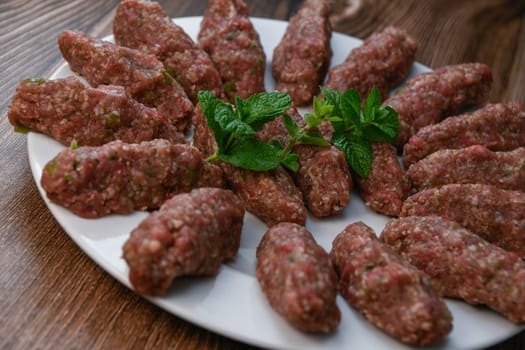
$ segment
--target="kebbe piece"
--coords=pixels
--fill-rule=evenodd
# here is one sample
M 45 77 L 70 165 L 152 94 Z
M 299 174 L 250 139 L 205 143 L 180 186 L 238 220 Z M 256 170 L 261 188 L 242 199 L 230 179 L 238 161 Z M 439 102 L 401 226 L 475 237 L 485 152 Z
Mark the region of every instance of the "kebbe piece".
M 98 147 L 80 147 L 76 149 L 65 149 L 45 165 L 42 175 L 41 184 L 50 200 L 67 208 L 77 215 L 87 218 L 96 218 L 113 213 L 127 214 L 135 210 L 155 209 L 160 207 L 162 203 L 177 193 L 187 192 L 197 187 L 222 187 L 224 183 L 222 170 L 216 166 L 204 161 L 202 153 L 196 148 L 186 144 L 173 144 L 166 140 L 157 139 L 136 144 L 128 144 L 121 141 L 113 141 Z
M 392 336 L 406 343 L 414 345 L 427 345 L 437 341 L 446 336 L 452 330 L 452 316 L 443 300 L 433 288 L 429 277 L 402 258 L 389 246 L 379 241 L 372 229 L 362 222 L 356 222 L 347 226 L 336 238 L 333 242 L 333 247 L 330 255 L 335 268 L 339 276 L 339 290 L 348 303 L 367 318 L 373 324 Z
M 72 70 L 81 75 L 94 87 L 104 84 L 119 85 L 124 86 L 127 92 L 136 100 L 150 107 L 154 107 L 181 131 L 185 131 L 190 125 L 193 112 L 193 105 L 180 85 L 165 69 L 162 63 L 153 54 L 147 54 L 137 50 L 124 47 L 105 41 L 93 38 L 83 33 L 74 31 L 65 31 L 60 34 L 58 41 L 60 51 Z
M 269 226 L 281 222 L 291 222 L 305 225 L 307 217 L 307 211 L 301 194 L 290 175 L 281 167 L 269 172 L 259 172 L 243 169 L 218 160 L 216 164 L 223 169 L 227 185 L 240 197 L 244 204 L 246 209 L 262 220 Z M 213 154 L 217 146 L 216 142 L 199 105 L 197 105 L 194 117 L 194 130 L 193 145 L 198 148 L 207 156 Z
M 340 322 L 340 311 L 336 304 L 337 288 L 337 277 L 333 269 L 329 256 L 325 250 L 317 244 L 312 234 L 302 226 L 292 223 L 281 223 L 269 228 L 258 245 L 256 255 L 257 260 L 256 269 L 256 277 L 271 307 L 291 324 L 302 331 L 327 333 L 335 330 Z
M 224 85 L 226 96 L 233 102 L 236 96 L 244 99 L 256 93 L 264 91 L 264 76 L 266 61 L 265 53 L 260 42 L 259 36 L 249 18 L 249 9 L 242 0 L 209 0 L 207 8 L 202 19 L 200 31 L 198 35 L 198 43 L 209 55 L 218 70 Z
M 349 203 L 352 184 L 348 164 L 343 153 L 333 146 L 325 147 L 313 145 L 300 145 L 293 146 L 293 150 L 298 156 L 299 168 L 296 172 L 291 174 L 302 194 L 307 207 L 315 217 L 324 217 L 339 214 Z M 273 121 L 268 122 L 258 134 L 259 139 L 267 142 L 273 139 L 279 141 L 286 147 L 289 143 L 289 136 L 281 116 Z M 293 106 L 287 113 L 301 128 L 306 126 L 306 122 Z
M 376 212 L 385 215 L 394 216 L 398 215 L 404 200 L 408 195 L 410 188 L 397 157 L 397 151 L 395 147 L 387 143 L 372 142 L 372 165 L 371 170 L 367 179 L 362 178 L 356 174 L 351 177 L 355 180 L 361 196 L 366 205 Z M 322 122 L 319 126 L 320 132 L 327 141 L 331 139 L 334 129 L 330 122 Z
M 132 285 L 136 292 L 143 295 L 165 295 L 174 278 L 184 275 L 216 275 L 223 261 L 234 258 L 239 248 L 244 214 L 243 204 L 231 191 L 217 188 L 199 188 L 186 193 L 176 195 L 164 203 L 160 209 L 150 214 L 134 229 L 123 247 L 123 256 L 129 267 L 129 277 Z
M 383 105 L 390 106 L 399 114 L 400 124 L 400 132 L 396 143 L 398 147 L 402 147 L 412 135 L 425 126 L 437 123 L 448 116 L 456 114 L 464 108 L 482 103 L 487 100 L 492 81 L 492 74 L 490 69 L 487 65 L 479 63 L 466 63 L 441 67 L 434 71 L 419 74 L 408 80 L 397 94 L 384 101 Z
M 173 22 L 162 8 L 159 3 L 153 1 L 133 0 L 124 0 L 118 5 L 113 23 L 113 31 L 116 43 L 123 46 L 138 49 L 144 52 L 154 54 L 165 66 L 170 74 L 181 84 L 189 98 L 196 104 L 198 91 L 205 90 L 213 92 L 216 96 L 223 98 L 224 93 L 221 79 L 217 70 L 206 52 L 199 48 L 191 38 L 186 34 L 182 28 Z
M 506 251 L 490 243 L 456 223 L 437 216 L 411 216 L 392 220 L 385 227 L 381 235 L 381 240 L 389 244 L 414 265 L 425 272 L 433 279 L 433 283 L 443 296 L 462 299 L 471 304 L 484 304 L 503 315 L 514 323 L 525 323 L 525 263 L 517 254 Z
M 493 151 L 509 151 L 519 147 L 525 147 L 525 113 L 521 104 L 516 102 L 488 104 L 473 112 L 447 118 L 436 124 L 426 126 L 422 128 L 408 140 L 403 149 L 403 162 L 406 168 L 417 161 L 434 152 L 441 149 L 458 149 L 478 144 L 484 146 Z
M 407 198 L 403 205 L 400 216 L 425 216 L 436 215 L 454 221 L 490 242 L 508 251 L 513 251 L 525 259 L 525 193 L 520 191 L 513 191 L 503 190 L 491 185 L 473 184 L 451 184 L 419 192 Z
M 410 184 L 413 193 L 426 189 L 454 183 L 472 183 L 493 185 L 502 189 L 511 190 L 525 191 L 525 147 L 518 148 L 512 151 L 504 152 L 494 152 L 481 145 L 476 145 L 458 149 L 445 149 L 437 151 L 410 166 L 405 174 Z
M 371 170 L 367 180 L 356 175 L 355 178 L 359 190 L 365 204 L 378 213 L 393 216 L 399 215 L 403 202 L 409 193 L 410 187 L 406 179 L 405 174 L 397 157 L 397 151 L 395 147 L 388 143 L 373 142 L 372 145 L 372 151 L 373 157 Z
M 402 29 L 390 26 L 381 31 L 373 34 L 364 41 L 362 45 L 352 50 L 343 63 L 330 69 L 325 86 L 343 92 L 349 89 L 356 89 L 362 98 L 366 97 L 375 85 L 379 89 L 384 100 L 388 95 L 389 91 L 401 83 L 406 77 L 414 61 L 417 48 L 416 42 Z
M 122 86 L 108 85 L 101 85 L 97 88 L 85 87 L 75 76 L 56 80 L 34 79 L 29 79 L 21 81 L 11 102 L 8 109 L 8 118 L 12 125 L 43 133 L 66 145 L 70 145 L 74 139 L 80 146 L 98 146 L 117 139 L 129 143 L 136 143 L 161 138 L 166 139 L 173 143 L 186 143 L 185 137 L 162 115 L 155 109 L 147 107 L 131 98 Z
M 297 106 L 305 105 L 311 103 L 314 96 L 318 93 L 319 87 L 322 84 L 332 56 L 330 42 L 332 30 L 329 18 L 329 3 L 325 0 L 304 0 L 297 13 L 290 18 L 285 34 L 273 52 L 272 65 L 272 74 L 276 81 L 276 90 L 288 92 Z

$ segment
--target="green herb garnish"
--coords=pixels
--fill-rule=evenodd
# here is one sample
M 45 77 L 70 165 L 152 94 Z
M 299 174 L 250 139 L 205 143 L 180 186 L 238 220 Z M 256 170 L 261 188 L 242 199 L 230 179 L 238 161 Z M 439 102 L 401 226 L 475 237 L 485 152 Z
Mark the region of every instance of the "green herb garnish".
M 45 82 L 45 79 L 41 77 L 36 77 L 38 78 L 31 78 L 25 79 L 26 82 L 35 83 L 41 83 Z
M 79 148 L 77 147 L 79 147 L 77 142 L 76 139 L 73 139 L 70 144 L 70 148 L 71 150 L 75 150 Z
M 19 125 L 15 125 L 14 128 L 14 132 L 23 134 L 27 134 L 30 130 L 30 129 L 24 126 Z
M 343 152 L 352 169 L 362 178 L 368 178 L 372 164 L 372 142 L 395 142 L 399 132 L 399 123 L 398 114 L 390 107 L 381 105 L 381 94 L 375 86 L 367 97 L 363 109 L 361 99 L 357 91 L 352 89 L 340 93 L 335 90 L 321 87 L 323 98 L 313 98 L 313 112 L 305 115 L 306 124 L 304 128 L 299 127 L 290 116 L 283 113 L 291 107 L 291 97 L 286 93 L 275 92 L 256 94 L 245 100 L 235 98 L 236 107 L 222 101 L 209 91 L 200 91 L 197 95 L 209 127 L 212 131 L 218 147 L 215 153 L 208 157 L 208 161 L 219 159 L 245 169 L 260 171 L 272 170 L 281 165 L 293 171 L 297 171 L 299 167 L 298 157 L 292 150 L 295 145 L 306 144 L 325 146 L 330 146 L 319 133 L 318 127 L 323 121 L 328 121 L 333 125 L 332 143 Z M 263 142 L 256 137 L 256 133 L 263 128 L 264 124 L 282 115 L 289 137 L 289 143 L 284 147 L 280 142 L 273 140 L 267 143 Z
M 108 117 L 105 123 L 105 127 L 109 129 L 113 129 L 115 128 L 119 125 L 120 121 L 120 117 L 119 112 L 115 111 L 113 111 Z
M 222 101 L 209 91 L 199 91 L 198 98 L 209 127 L 212 131 L 218 147 L 214 154 L 208 157 L 208 161 L 219 159 L 245 169 L 257 171 L 265 171 L 274 169 L 283 164 L 293 168 L 299 166 L 293 164 L 293 158 L 283 153 L 283 148 L 274 142 L 266 143 L 260 140 L 256 136 L 257 131 L 261 130 L 265 123 L 273 120 L 284 113 L 291 105 L 291 97 L 286 93 L 275 92 L 254 94 L 245 100 L 236 97 L 236 107 Z
M 314 113 L 306 114 L 305 119 L 310 127 L 316 127 L 322 122 L 326 120 L 330 121 L 334 129 L 332 137 L 332 143 L 343 152 L 352 169 L 362 178 L 368 178 L 372 164 L 372 142 L 387 142 L 391 143 L 395 141 L 399 132 L 399 120 L 397 112 L 390 107 L 381 105 L 381 95 L 377 87 L 373 88 L 367 98 L 363 109 L 361 108 L 362 102 L 358 92 L 353 89 L 340 93 L 332 89 L 321 87 L 322 99 L 314 98 Z

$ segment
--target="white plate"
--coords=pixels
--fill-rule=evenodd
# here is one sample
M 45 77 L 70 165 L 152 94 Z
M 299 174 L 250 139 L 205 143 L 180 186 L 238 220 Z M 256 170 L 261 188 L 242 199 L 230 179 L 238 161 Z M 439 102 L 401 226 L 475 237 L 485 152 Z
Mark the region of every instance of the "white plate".
M 235 261 L 223 266 L 216 278 L 180 278 L 175 280 L 167 296 L 147 299 L 171 313 L 210 330 L 235 339 L 258 346 L 279 349 L 402 349 L 410 348 L 380 331 L 349 307 L 339 295 L 337 302 L 342 312 L 341 325 L 335 333 L 325 336 L 307 335 L 292 328 L 270 308 L 255 279 L 255 249 L 266 228 L 260 221 L 248 213 L 245 218 L 240 249 Z M 39 190 L 50 210 L 60 224 L 81 249 L 115 278 L 129 288 L 128 269 L 121 256 L 121 248 L 131 230 L 147 215 L 141 211 L 127 216 L 114 215 L 98 219 L 81 219 L 60 206 L 50 203 L 40 185 L 42 170 L 46 163 L 65 147 L 50 138 L 41 134 L 29 133 L 28 138 L 28 151 L 31 168 Z M 501 341 L 515 334 L 522 329 L 499 315 L 485 308 L 471 306 L 458 301 L 446 301 L 454 316 L 454 329 L 447 338 L 431 349 L 471 349 L 485 347 Z M 329 252 L 333 238 L 348 224 L 362 219 L 379 233 L 387 221 L 386 217 L 371 212 L 356 194 L 352 194 L 351 203 L 340 217 L 321 220 L 309 217 L 307 227 L 315 236 L 319 244 Z M 253 18 L 253 22 L 260 35 L 268 60 L 284 33 L 287 23 L 276 20 Z M 332 65 L 342 62 L 352 47 L 360 45 L 361 40 L 334 32 L 332 40 L 333 56 Z M 181 26 L 195 39 L 199 29 L 201 17 L 176 18 L 174 22 Z M 72 74 L 65 62 L 50 78 L 54 79 L 64 77 Z M 266 75 L 266 89 L 271 92 L 274 86 L 268 61 Z M 430 69 L 420 64 L 414 64 L 411 75 Z

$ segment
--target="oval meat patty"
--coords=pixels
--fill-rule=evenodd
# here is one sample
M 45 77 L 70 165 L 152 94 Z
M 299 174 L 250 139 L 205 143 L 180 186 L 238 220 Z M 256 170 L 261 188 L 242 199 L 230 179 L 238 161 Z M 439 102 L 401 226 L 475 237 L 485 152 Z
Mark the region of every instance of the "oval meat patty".
M 449 117 L 438 123 L 424 127 L 408 140 L 403 149 L 403 162 L 406 168 L 430 154 L 441 149 L 456 149 L 476 145 L 482 145 L 493 151 L 510 151 L 519 147 L 525 147 L 525 113 L 521 104 L 514 102 L 504 104 L 488 104 L 473 112 Z
M 516 323 L 525 323 L 525 263 L 517 254 L 506 251 L 488 242 L 456 223 L 437 216 L 411 216 L 392 220 L 386 225 L 380 237 L 382 241 L 389 244 L 405 258 L 418 268 L 427 273 L 433 280 L 440 293 L 445 297 L 460 298 L 471 304 L 484 304 Z
M 416 43 L 405 31 L 396 27 L 390 26 L 381 31 L 373 34 L 364 41 L 362 45 L 350 51 L 344 62 L 330 69 L 325 86 L 341 92 L 351 89 L 357 89 L 362 99 L 366 97 L 375 85 L 379 89 L 384 100 L 388 95 L 389 91 L 401 83 L 406 77 L 415 59 Z
M 207 52 L 218 70 L 224 85 L 224 89 L 228 98 L 233 102 L 236 96 L 244 99 L 256 93 L 264 91 L 264 75 L 266 63 L 266 57 L 258 34 L 249 18 L 249 10 L 246 4 L 241 0 L 209 0 L 202 20 L 198 38 L 199 45 Z
M 196 148 L 186 144 L 172 144 L 165 140 L 155 140 L 136 144 L 128 144 L 121 141 L 114 141 L 98 147 L 82 147 L 64 150 L 46 164 L 42 173 L 41 184 L 50 200 L 67 208 L 81 217 L 94 218 L 114 213 L 127 214 L 135 210 L 156 209 L 166 200 L 175 194 L 189 191 L 197 187 L 222 187 L 224 183 L 222 170 L 216 166 L 204 161 L 202 153 Z
M 123 86 L 107 85 L 101 85 L 96 88 L 86 87 L 75 76 L 57 80 L 31 79 L 25 80 L 20 83 L 8 109 L 8 119 L 16 127 L 22 127 L 49 135 L 56 140 L 69 146 L 73 140 L 82 146 L 99 146 L 111 141 L 118 140 L 129 143 L 136 143 L 161 138 L 166 139 L 173 143 L 186 143 L 185 136 L 174 127 L 169 121 L 154 108 L 150 108 L 134 100 L 125 90 Z
M 332 267 L 329 256 L 324 249 L 317 244 L 313 236 L 302 226 L 292 223 L 281 223 L 270 228 L 263 237 L 257 249 L 257 255 L 256 276 L 262 290 L 273 309 L 277 312 L 291 324 L 301 330 L 309 332 L 331 332 L 339 325 L 341 314 L 336 304 L 337 288 L 337 277 Z
M 176 195 L 164 203 L 159 211 L 153 212 L 134 229 L 123 247 L 123 256 L 129 267 L 129 277 L 133 287 L 137 293 L 145 295 L 162 295 L 166 293 L 174 278 L 185 275 L 213 275 L 217 274 L 223 261 L 234 258 L 238 251 L 243 223 L 244 209 L 241 202 L 231 191 L 217 188 L 199 188 L 187 193 Z
M 226 183 L 242 200 L 247 210 L 262 220 L 269 226 L 281 222 L 292 222 L 304 225 L 307 219 L 307 210 L 304 204 L 302 195 L 287 171 L 280 167 L 272 171 L 264 172 L 251 171 L 237 167 L 225 162 L 219 161 L 215 163 L 224 171 Z M 217 145 L 212 132 L 209 128 L 205 117 L 199 104 L 197 106 L 193 121 L 194 125 L 194 131 L 193 144 L 207 156 L 215 152 Z
M 432 287 L 430 279 L 427 275 L 403 259 L 389 246 L 379 241 L 372 229 L 362 222 L 357 222 L 347 226 L 335 239 L 330 254 L 335 268 L 339 276 L 339 288 L 341 293 L 350 305 L 360 312 L 372 323 L 390 335 L 404 342 L 415 345 L 427 345 L 437 341 L 447 335 L 452 330 L 452 316 L 443 300 Z
M 272 74 L 276 81 L 275 89 L 279 91 L 288 92 L 297 106 L 310 104 L 322 84 L 332 56 L 330 42 L 332 30 L 329 18 L 329 5 L 327 0 L 304 0 L 297 13 L 290 18 L 285 34 L 273 52 L 272 65 Z
M 436 215 L 457 222 L 474 233 L 508 251 L 513 251 L 525 259 L 525 193 L 520 191 L 513 191 L 503 190 L 494 186 L 479 184 L 451 184 L 422 191 L 407 198 L 403 205 L 400 216 L 425 216 Z
M 473 183 L 493 185 L 502 189 L 525 191 L 525 146 L 508 152 L 493 152 L 481 145 L 476 145 L 460 149 L 446 149 L 435 152 L 411 166 L 405 173 L 412 189 L 413 193 L 426 189 L 454 183 Z
M 482 103 L 487 99 L 492 82 L 492 74 L 490 69 L 487 65 L 479 63 L 466 63 L 441 67 L 431 72 L 419 74 L 409 79 L 397 93 L 383 102 L 383 105 L 390 106 L 399 114 L 400 124 L 400 131 L 396 143 L 398 147 L 402 147 L 408 140 L 413 135 L 422 127 L 436 123 L 448 116 L 454 115 L 464 108 Z

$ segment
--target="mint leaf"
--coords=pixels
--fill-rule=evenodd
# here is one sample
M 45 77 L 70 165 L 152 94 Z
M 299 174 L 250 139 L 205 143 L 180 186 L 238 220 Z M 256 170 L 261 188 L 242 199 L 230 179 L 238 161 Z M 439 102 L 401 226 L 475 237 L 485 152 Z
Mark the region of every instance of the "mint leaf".
M 367 179 L 371 170 L 372 162 L 372 149 L 370 143 L 365 140 L 360 138 L 353 133 L 343 133 L 337 132 L 333 134 L 332 139 L 333 144 L 344 153 L 346 159 L 355 173 L 362 178 Z
M 326 102 L 328 104 L 333 106 L 334 110 L 335 113 L 335 109 L 338 109 L 339 107 L 340 94 L 334 89 L 330 88 L 322 87 L 321 85 L 320 89 L 323 96 L 323 98 Z
M 255 138 L 239 138 L 234 140 L 228 149 L 228 153 L 219 153 L 219 158 L 226 162 L 245 169 L 257 171 L 266 171 L 274 169 L 280 165 L 282 158 L 280 150 Z
M 299 127 L 293 120 L 289 115 L 284 114 L 282 117 L 283 124 L 284 124 L 289 134 L 292 138 L 295 138 L 297 135 L 299 131 Z
M 209 91 L 198 91 L 198 99 L 203 113 L 207 121 L 208 126 L 213 133 L 217 144 L 219 149 L 220 149 L 224 146 L 224 142 L 226 138 L 222 129 L 221 125 L 216 121 L 215 116 L 216 107 L 219 105 L 224 103 L 211 92 Z
M 334 105 L 330 104 L 325 101 L 321 99 L 321 100 L 314 96 L 313 99 L 313 106 L 315 115 L 316 115 L 322 118 L 332 113 L 334 109 Z
M 256 133 L 251 126 L 244 122 L 238 119 L 236 114 L 233 110 L 232 106 L 228 104 L 220 104 L 216 106 L 215 113 L 215 119 L 219 124 L 221 126 L 222 130 L 228 133 L 234 133 L 238 135 L 255 135 Z
M 341 94 L 340 101 L 340 107 L 342 115 L 346 128 L 353 124 L 355 127 L 359 128 L 361 121 L 361 100 L 359 95 L 357 91 L 353 89 L 350 89 Z
M 374 110 L 380 106 L 382 101 L 382 97 L 380 92 L 376 85 L 374 86 L 370 92 L 366 100 L 364 109 L 363 113 L 364 117 L 364 120 L 367 120 L 369 116 L 371 116 L 374 112 Z
M 291 107 L 292 99 L 287 93 L 277 92 L 272 92 L 268 93 L 264 92 L 262 93 L 256 94 L 249 97 L 238 108 L 242 116 L 242 120 L 251 126 L 254 130 L 259 131 L 265 123 L 273 120 L 278 116 L 282 114 Z
M 380 142 L 389 142 L 391 143 L 395 141 L 399 133 L 400 126 L 397 112 L 390 107 L 386 106 L 381 106 L 376 109 L 374 113 L 374 119 L 366 124 L 363 131 L 365 137 L 371 141 Z
M 311 128 L 317 128 L 324 120 L 324 119 L 319 117 L 312 113 L 306 113 L 304 117 L 308 127 Z

